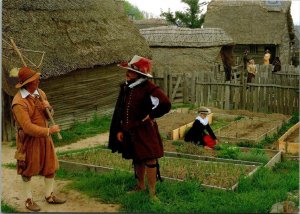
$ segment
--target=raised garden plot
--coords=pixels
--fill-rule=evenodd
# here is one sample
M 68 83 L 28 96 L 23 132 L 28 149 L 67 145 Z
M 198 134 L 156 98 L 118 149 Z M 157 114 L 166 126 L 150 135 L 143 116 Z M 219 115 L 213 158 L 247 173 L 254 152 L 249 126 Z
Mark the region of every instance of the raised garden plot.
M 201 182 L 203 186 L 205 186 L 223 189 L 234 189 L 237 185 L 238 180 L 242 176 L 246 176 L 255 172 L 259 166 L 228 163 L 216 162 L 170 157 L 164 157 L 159 160 L 161 175 L 164 177 L 171 180 L 176 180 L 195 179 Z M 111 153 L 111 150 L 101 149 L 94 149 L 81 152 L 64 154 L 59 156 L 60 162 L 62 168 L 68 168 L 74 170 L 78 167 L 82 170 L 83 168 L 100 172 L 115 169 L 130 171 L 132 171 L 131 161 L 122 159 L 121 155 L 116 153 Z M 81 165 L 83 164 L 89 164 L 87 165 Z
M 177 141 L 165 140 L 164 143 L 164 148 L 166 155 L 172 155 L 169 153 L 180 153 L 194 155 L 198 156 L 198 159 L 209 160 L 214 161 L 233 162 L 238 163 L 249 164 L 248 161 L 251 164 L 265 164 L 269 162 L 274 156 L 278 155 L 279 151 L 266 149 L 262 149 L 241 147 L 235 147 L 231 145 L 222 144 L 222 145 L 217 144 L 217 149 L 213 150 L 208 150 L 196 145 L 182 141 Z M 225 159 L 230 159 L 235 161 L 223 160 Z
M 267 136 L 271 135 L 277 132 L 277 131 L 281 126 L 284 122 L 280 120 L 273 120 L 261 118 L 249 118 L 247 119 L 243 119 L 232 122 L 230 124 L 215 131 L 215 133 L 219 139 L 223 142 L 227 141 L 228 142 L 232 143 L 236 143 L 244 141 L 255 143 L 259 142 L 260 141 Z
M 174 111 L 174 112 L 169 113 L 158 119 L 157 120 L 158 125 L 160 133 L 167 139 L 177 140 L 178 139 L 183 139 L 185 133 L 187 129 L 191 127 L 194 121 L 197 116 L 198 115 L 196 111 L 182 112 L 178 112 Z M 208 116 L 211 122 L 211 126 L 213 130 L 216 130 L 227 125 L 237 117 L 237 116 L 228 115 L 216 114 L 218 115 L 212 114 Z
M 299 122 L 292 127 L 278 139 L 278 149 L 283 151 L 284 152 L 292 154 L 299 154 L 299 130 L 300 124 Z

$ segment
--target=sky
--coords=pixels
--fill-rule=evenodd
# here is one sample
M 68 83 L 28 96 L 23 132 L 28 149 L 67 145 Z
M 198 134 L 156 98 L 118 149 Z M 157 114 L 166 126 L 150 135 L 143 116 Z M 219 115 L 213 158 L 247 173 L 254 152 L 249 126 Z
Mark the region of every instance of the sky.
M 142 11 L 144 11 L 150 14 L 156 18 L 160 16 L 161 10 L 164 11 L 168 11 L 169 7 L 172 12 L 177 11 L 182 11 L 186 8 L 186 4 L 182 3 L 181 0 L 125 0 L 136 6 Z M 299 25 L 300 25 L 300 0 L 292 0 L 291 12 L 293 19 L 294 24 Z

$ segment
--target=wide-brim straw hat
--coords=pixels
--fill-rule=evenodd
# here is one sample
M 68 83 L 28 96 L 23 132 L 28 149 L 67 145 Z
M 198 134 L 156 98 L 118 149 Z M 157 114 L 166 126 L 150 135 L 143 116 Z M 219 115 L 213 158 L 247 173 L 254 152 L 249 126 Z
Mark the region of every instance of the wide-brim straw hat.
M 18 75 L 19 81 L 16 85 L 15 87 L 18 88 L 20 88 L 25 85 L 35 80 L 40 78 L 41 73 L 39 73 L 27 67 L 23 67 L 19 70 Z
M 206 107 L 203 106 L 199 108 L 198 113 L 201 113 L 207 115 L 211 113 L 211 110 Z
M 119 67 L 124 68 L 128 70 L 131 70 L 137 73 L 145 76 L 150 78 L 154 77 L 150 74 L 152 66 L 152 61 L 144 57 L 143 57 L 136 55 L 130 60 L 132 61 L 128 62 L 125 62 L 118 64 Z

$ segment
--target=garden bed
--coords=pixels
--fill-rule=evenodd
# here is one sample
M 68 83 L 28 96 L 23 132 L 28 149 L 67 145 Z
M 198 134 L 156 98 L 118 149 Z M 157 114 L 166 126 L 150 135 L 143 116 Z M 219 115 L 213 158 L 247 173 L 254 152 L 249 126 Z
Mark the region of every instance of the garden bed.
M 283 152 L 292 154 L 294 155 L 299 154 L 299 128 L 300 124 L 299 122 L 292 127 L 278 139 L 278 149 L 283 151 Z
M 164 157 L 159 160 L 161 174 L 165 179 L 181 181 L 188 179 L 198 180 L 203 186 L 222 189 L 228 189 L 232 190 L 236 188 L 238 180 L 242 176 L 247 176 L 252 174 L 260 167 L 256 165 L 249 165 L 229 163 L 198 160 L 182 158 L 168 157 Z M 132 171 L 132 162 L 127 160 L 122 159 L 121 155 L 116 153 L 111 153 L 111 150 L 101 149 L 94 149 L 85 151 L 63 154 L 59 155 L 61 167 L 70 170 L 84 170 L 82 169 L 98 172 L 102 172 L 115 169 L 128 171 Z
M 253 118 L 243 119 L 234 121 L 230 123 L 230 124 L 215 131 L 216 136 L 223 142 L 235 143 L 244 142 L 258 143 L 259 142 L 267 136 L 269 136 L 275 133 L 277 133 L 278 129 L 282 126 L 283 122 L 284 121 L 278 120 L 273 120 L 261 118 L 257 118 Z
M 159 129 L 160 133 L 162 134 L 165 139 L 177 140 L 178 139 L 183 139 L 185 133 L 187 129 L 191 127 L 195 119 L 198 115 L 197 111 L 193 111 L 191 110 L 189 111 L 180 112 L 174 111 L 169 113 L 158 119 L 157 118 L 157 122 Z M 208 118 L 211 126 L 213 130 L 216 130 L 222 127 L 227 125 L 237 117 L 235 116 L 229 115 L 217 114 L 211 113 L 213 114 L 208 115 Z
M 218 144 L 215 150 L 208 150 L 204 148 L 194 144 L 181 141 L 177 141 L 165 140 L 164 143 L 164 148 L 166 155 L 174 153 L 174 152 L 179 153 L 194 155 L 198 156 L 198 160 L 199 159 L 214 161 L 219 161 L 236 163 L 249 164 L 267 164 L 273 157 L 277 155 L 279 151 L 275 150 L 263 149 L 252 148 L 240 147 L 235 147 L 230 145 L 222 144 L 223 145 Z

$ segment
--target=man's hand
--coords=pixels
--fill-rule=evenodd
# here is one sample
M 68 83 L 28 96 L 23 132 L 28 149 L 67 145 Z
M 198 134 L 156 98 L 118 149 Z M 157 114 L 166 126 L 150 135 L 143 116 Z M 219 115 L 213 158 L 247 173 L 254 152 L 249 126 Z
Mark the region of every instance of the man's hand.
M 61 131 L 60 127 L 58 126 L 60 125 L 54 125 L 52 126 L 51 126 L 49 130 L 49 134 L 57 133 Z
M 121 142 L 123 141 L 123 133 L 122 132 L 118 132 L 117 135 L 117 140 Z
M 153 127 L 154 123 L 152 119 L 151 119 L 149 115 L 148 115 L 141 121 L 144 122 L 147 120 L 149 120 L 151 123 Z
M 43 106 L 46 110 L 46 108 L 51 109 L 52 109 L 52 108 L 47 100 L 43 100 L 42 104 L 43 102 Z

